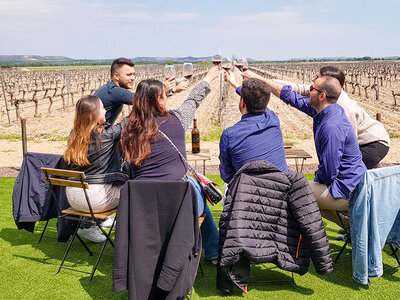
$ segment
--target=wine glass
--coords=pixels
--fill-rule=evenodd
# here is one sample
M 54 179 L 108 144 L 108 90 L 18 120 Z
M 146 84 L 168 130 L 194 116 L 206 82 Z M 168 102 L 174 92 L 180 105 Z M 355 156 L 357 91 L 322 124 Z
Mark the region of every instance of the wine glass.
M 223 57 L 221 62 L 221 66 L 224 70 L 228 72 L 229 71 L 230 71 L 232 67 L 232 63 L 231 59 L 227 56 L 225 57 Z
M 242 71 L 243 72 L 249 69 L 248 65 L 248 61 L 247 61 L 246 57 L 242 56 L 244 57 L 241 57 L 241 61 L 243 65 L 242 68 L 241 72 Z
M 174 66 L 172 65 L 166 65 L 164 70 L 164 74 L 166 79 L 172 78 L 176 76 L 176 71 Z
M 219 54 L 215 54 L 217 55 L 212 56 L 211 60 L 213 64 L 217 66 L 221 63 L 222 59 L 222 56 Z
M 183 76 L 189 81 L 192 76 L 194 71 L 193 64 L 191 63 L 184 63 L 183 66 Z
M 241 56 L 236 59 L 236 61 L 235 66 L 242 72 L 246 71 L 248 68 L 248 63 L 246 57 L 242 56 Z

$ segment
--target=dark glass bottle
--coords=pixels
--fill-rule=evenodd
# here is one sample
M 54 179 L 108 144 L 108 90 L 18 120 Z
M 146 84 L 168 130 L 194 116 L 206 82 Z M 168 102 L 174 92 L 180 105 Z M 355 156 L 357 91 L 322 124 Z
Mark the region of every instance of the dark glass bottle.
M 192 144 L 192 153 L 197 154 L 195 153 L 200 153 L 200 132 L 198 128 L 197 127 L 197 121 L 198 120 L 194 119 L 194 126 L 191 132 Z

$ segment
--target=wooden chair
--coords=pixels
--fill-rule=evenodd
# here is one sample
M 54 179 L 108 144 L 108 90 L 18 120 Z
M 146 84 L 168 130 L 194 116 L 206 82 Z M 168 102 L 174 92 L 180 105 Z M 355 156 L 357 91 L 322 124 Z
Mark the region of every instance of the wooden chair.
M 84 212 L 76 210 L 70 207 L 59 212 L 59 218 L 64 218 L 64 219 L 77 221 L 77 225 L 71 238 L 58 270 L 54 275 L 58 274 L 61 270 L 63 268 L 83 273 L 91 274 L 89 282 L 92 283 L 93 277 L 108 242 L 114 248 L 114 244 L 110 236 L 115 224 L 115 219 L 107 233 L 101 226 L 101 222 L 111 215 L 117 212 L 117 209 L 113 209 L 108 211 L 98 213 L 94 213 L 86 190 L 89 188 L 89 184 L 83 180 L 86 178 L 84 172 L 59 169 L 46 168 L 42 167 L 41 169 L 46 179 L 46 183 L 49 184 L 51 191 L 53 186 L 57 185 L 60 186 L 81 188 L 83 189 L 90 213 Z M 89 222 L 98 226 L 101 231 L 106 238 L 103 244 L 95 264 L 91 272 L 83 271 L 64 266 L 64 262 L 76 237 L 82 244 L 92 257 L 93 253 L 79 235 L 78 230 L 82 222 Z M 56 197 L 53 192 L 53 197 Z

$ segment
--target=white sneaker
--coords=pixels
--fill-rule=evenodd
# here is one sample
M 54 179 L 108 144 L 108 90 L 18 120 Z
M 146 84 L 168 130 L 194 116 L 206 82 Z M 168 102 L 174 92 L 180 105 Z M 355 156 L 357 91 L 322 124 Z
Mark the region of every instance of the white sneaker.
M 111 227 L 114 221 L 114 217 L 108 216 L 101 224 L 101 226 L 103 230 L 107 229 Z M 116 221 L 114 224 L 114 228 L 115 227 Z
M 93 226 L 89 228 L 79 228 L 77 233 L 80 237 L 85 238 L 96 243 L 106 242 L 106 238 L 104 235 L 100 234 L 99 229 L 97 226 Z

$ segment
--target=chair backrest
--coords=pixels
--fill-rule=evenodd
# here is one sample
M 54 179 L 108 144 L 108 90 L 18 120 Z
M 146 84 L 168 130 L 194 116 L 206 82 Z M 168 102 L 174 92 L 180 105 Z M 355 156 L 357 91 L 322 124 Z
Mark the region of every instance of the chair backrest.
M 52 185 L 65 186 L 83 188 L 83 186 L 86 190 L 89 186 L 88 187 L 88 183 L 82 181 L 86 178 L 84 172 L 80 171 L 75 171 L 62 169 L 58 169 L 42 167 L 41 169 L 42 173 L 46 176 L 46 183 Z M 79 181 L 75 180 L 55 178 L 53 177 L 49 177 L 49 175 L 53 176 L 73 178 L 77 178 L 80 179 Z
M 50 189 L 54 185 L 69 187 L 82 188 L 84 192 L 85 197 L 90 213 L 91 217 L 94 218 L 94 214 L 86 189 L 90 188 L 89 187 L 88 183 L 83 181 L 86 177 L 84 172 L 80 171 L 76 171 L 61 169 L 48 168 L 42 167 L 41 170 L 43 174 L 44 174 L 46 178 L 45 180 L 48 185 L 49 183 Z M 51 176 L 65 177 L 70 178 L 76 178 L 80 180 L 63 179 L 52 177 L 48 177 Z

